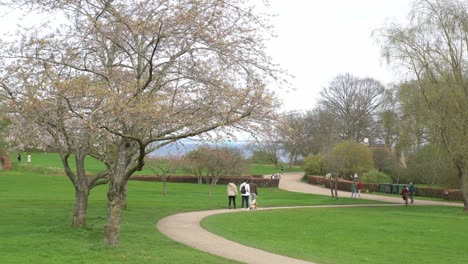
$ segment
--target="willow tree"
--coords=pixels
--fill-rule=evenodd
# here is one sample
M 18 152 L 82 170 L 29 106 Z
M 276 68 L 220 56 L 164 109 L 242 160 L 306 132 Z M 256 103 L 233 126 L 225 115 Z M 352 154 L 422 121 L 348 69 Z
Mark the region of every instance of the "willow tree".
M 265 53 L 264 35 L 271 30 L 264 16 L 254 11 L 247 1 L 223 0 L 141 0 L 137 1 L 115 0 L 56 0 L 11 1 L 10 2 L 33 7 L 36 12 L 56 12 L 66 21 L 54 30 L 39 28 L 23 31 L 22 41 L 14 44 L 8 55 L 27 68 L 30 61 L 39 62 L 60 72 L 66 72 L 76 78 L 87 78 L 90 85 L 86 95 L 93 99 L 90 110 L 76 112 L 73 98 L 67 98 L 69 110 L 87 124 L 95 139 L 106 138 L 92 142 L 93 146 L 99 149 L 99 157 L 109 169 L 108 209 L 104 235 L 105 245 L 118 246 L 120 238 L 120 225 L 127 181 L 134 172 L 143 169 L 145 155 L 161 146 L 180 139 L 210 132 L 232 133 L 233 129 L 254 129 L 257 121 L 269 118 L 275 106 L 275 98 L 266 88 L 266 80 L 277 80 L 281 73 Z
M 468 5 L 467 1 L 449 0 L 417 0 L 413 5 L 410 15 L 411 19 L 407 25 L 391 24 L 380 30 L 380 35 L 383 41 L 382 55 L 389 59 L 399 66 L 405 66 L 412 81 L 407 83 L 417 94 L 423 104 L 426 115 L 425 124 L 433 136 L 431 140 L 439 142 L 444 145 L 451 159 L 457 168 L 460 181 L 460 186 L 464 202 L 464 211 L 468 213 L 468 77 L 467 73 L 468 59 Z

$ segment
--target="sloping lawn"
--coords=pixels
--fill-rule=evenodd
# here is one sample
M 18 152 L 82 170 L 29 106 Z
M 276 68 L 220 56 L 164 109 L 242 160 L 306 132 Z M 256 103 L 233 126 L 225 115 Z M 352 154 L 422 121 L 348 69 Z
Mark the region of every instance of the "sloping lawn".
M 309 209 L 280 210 L 248 212 L 233 214 L 217 215 L 206 218 L 202 223 L 203 227 L 222 236 L 240 243 L 256 247 L 264 250 L 320 263 L 414 263 L 467 263 L 468 257 L 468 215 L 464 214 L 461 208 L 425 206 L 389 207 Z
M 161 196 L 162 183 L 129 181 L 128 208 L 124 213 L 121 228 L 121 244 L 119 248 L 112 249 L 103 246 L 103 231 L 106 219 L 106 186 L 99 186 L 91 192 L 86 229 L 72 229 L 71 223 L 74 200 L 73 186 L 65 176 L 48 176 L 30 171 L 15 171 L 0 172 L 0 263 L 45 263 L 49 264 L 76 263 L 184 263 L 235 263 L 223 258 L 200 252 L 172 241 L 157 231 L 155 225 L 157 221 L 165 216 L 181 212 L 223 208 L 227 208 L 226 186 L 216 186 L 212 197 L 208 196 L 209 189 L 208 185 L 168 183 L 168 197 Z M 260 188 L 261 206 L 279 206 L 358 203 L 368 203 L 369 201 L 342 198 L 338 201 L 324 196 L 285 192 L 276 188 Z M 241 203 L 239 197 L 236 202 Z

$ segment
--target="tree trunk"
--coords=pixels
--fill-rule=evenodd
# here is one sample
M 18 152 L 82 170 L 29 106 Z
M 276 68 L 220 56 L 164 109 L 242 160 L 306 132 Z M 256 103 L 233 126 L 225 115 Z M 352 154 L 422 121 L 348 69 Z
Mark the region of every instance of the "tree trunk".
M 464 204 L 464 212 L 467 213 L 468 213 L 468 167 L 458 168 L 458 169 L 460 177 L 460 186 L 461 186 L 460 190 L 463 198 Z
M 124 182 L 123 187 L 121 193 L 121 205 L 122 209 L 127 209 L 127 205 L 128 189 L 128 183 L 126 180 L 125 183 Z
M 167 181 L 165 178 L 163 181 L 162 179 L 163 185 L 163 196 L 167 196 Z
M 334 197 L 334 191 L 333 193 L 334 185 L 333 180 L 329 180 L 331 195 L 333 199 Z
M 75 206 L 73 215 L 73 219 L 72 226 L 76 228 L 86 227 L 86 217 L 88 201 L 89 196 L 89 192 L 88 188 L 82 188 L 79 191 L 80 188 L 76 188 L 75 193 Z
M 335 198 L 338 199 L 338 194 L 337 189 L 338 183 L 338 179 L 335 179 L 334 187 L 335 193 Z
M 121 188 L 119 188 L 118 184 L 111 180 L 109 184 L 109 189 L 107 194 L 108 202 L 107 222 L 105 226 L 104 235 L 104 243 L 109 246 L 114 247 L 119 246 L 120 234 L 120 226 L 122 214 L 122 210 L 121 197 L 122 197 Z

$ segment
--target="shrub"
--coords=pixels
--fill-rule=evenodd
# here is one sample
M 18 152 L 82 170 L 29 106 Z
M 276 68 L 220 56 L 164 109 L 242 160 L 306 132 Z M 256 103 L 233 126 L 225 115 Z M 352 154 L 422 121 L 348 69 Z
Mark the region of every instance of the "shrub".
M 323 157 L 319 155 L 312 155 L 305 158 L 304 161 L 303 167 L 305 171 L 305 175 L 320 175 L 322 176 L 326 174 L 325 167 L 325 161 Z
M 361 181 L 364 183 L 392 183 L 392 181 L 391 177 L 382 172 L 376 171 L 377 170 L 373 170 L 363 174 L 361 177 Z

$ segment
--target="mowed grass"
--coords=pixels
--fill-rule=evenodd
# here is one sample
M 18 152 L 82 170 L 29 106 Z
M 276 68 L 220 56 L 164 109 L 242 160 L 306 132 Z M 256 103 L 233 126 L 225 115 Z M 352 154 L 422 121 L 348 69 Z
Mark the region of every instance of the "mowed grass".
M 35 153 L 31 153 L 32 158 L 29 164 L 26 162 L 27 158 L 27 153 L 22 153 L 22 160 L 19 165 L 16 158 L 16 154 L 11 154 L 10 156 L 15 166 L 20 166 L 24 170 L 36 171 L 41 170 L 45 173 L 52 174 L 64 174 L 63 165 L 58 154 L 56 153 L 42 153 L 39 152 Z M 249 170 L 245 175 L 269 175 L 280 172 L 280 168 L 273 165 L 265 164 L 249 164 Z M 91 157 L 86 157 L 85 163 L 86 171 L 91 174 L 96 174 L 105 171 L 105 167 L 102 163 Z M 133 174 L 137 175 L 155 175 L 154 171 L 149 166 L 145 166 L 142 171 L 138 171 Z M 299 172 L 304 170 L 299 166 L 294 166 L 290 167 L 286 165 L 284 167 L 284 172 Z M 72 169 L 74 169 L 75 163 L 73 156 L 70 156 L 69 162 Z M 179 174 L 188 174 L 185 172 L 179 172 Z
M 234 214 L 217 215 L 206 218 L 202 223 L 203 227 L 230 240 L 280 254 L 320 263 L 460 263 L 468 263 L 468 215 L 464 214 L 461 208 L 429 206 L 400 207 L 382 207 L 293 209 L 249 212 Z
M 208 197 L 209 185 L 168 183 L 168 196 L 162 196 L 162 183 L 129 181 L 128 208 L 123 214 L 121 229 L 121 245 L 117 248 L 108 248 L 103 245 L 103 232 L 106 219 L 106 186 L 98 186 L 91 192 L 88 211 L 87 225 L 86 229 L 73 229 L 71 225 L 74 202 L 74 188 L 65 176 L 49 176 L 28 170 L 20 171 L 29 165 L 15 166 L 15 171 L 0 171 L 0 263 L 114 263 L 236 263 L 229 260 L 198 251 L 175 242 L 158 232 L 155 226 L 159 219 L 180 212 L 227 208 L 226 186 L 215 186 L 213 196 Z M 259 188 L 262 206 L 280 206 L 363 203 L 368 201 L 342 198 L 337 201 L 329 197 L 296 193 L 291 193 L 274 188 Z M 241 203 L 239 197 L 236 202 Z

